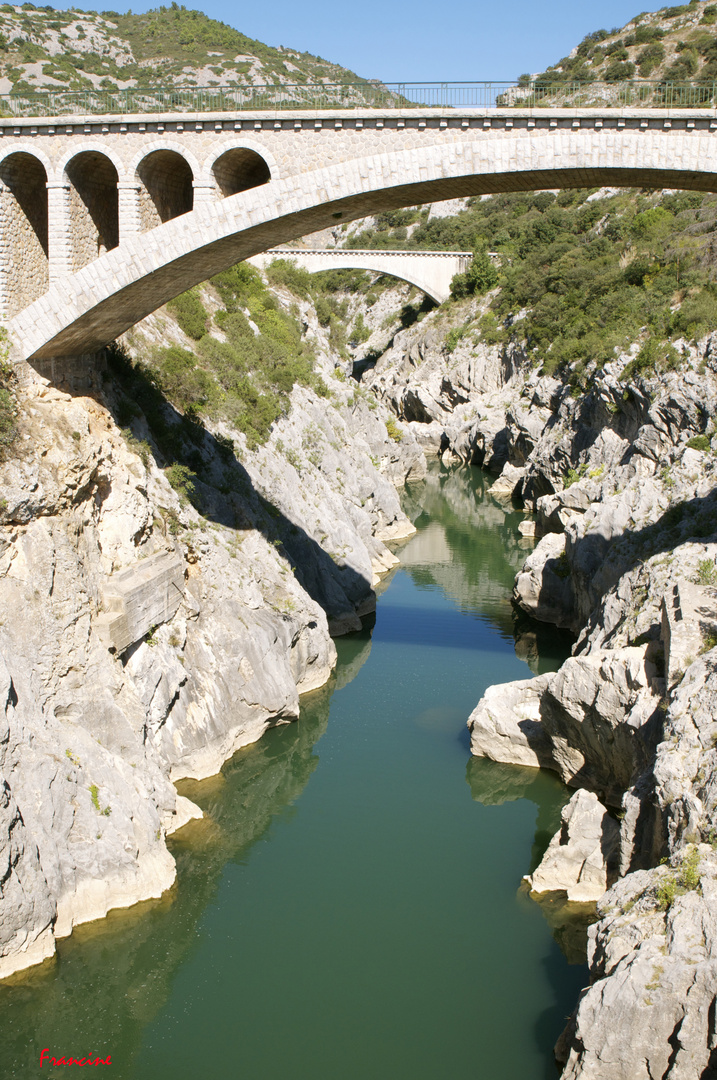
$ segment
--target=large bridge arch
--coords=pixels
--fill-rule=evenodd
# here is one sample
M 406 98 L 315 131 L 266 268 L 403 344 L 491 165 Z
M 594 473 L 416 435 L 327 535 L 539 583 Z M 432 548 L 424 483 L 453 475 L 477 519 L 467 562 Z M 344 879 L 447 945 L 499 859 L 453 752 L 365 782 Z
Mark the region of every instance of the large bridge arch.
M 117 247 L 119 243 L 119 218 L 118 185 L 120 174 L 116 164 L 122 165 L 113 155 L 109 155 L 103 150 L 84 145 L 68 157 L 63 166 L 63 179 L 69 186 L 70 248 L 69 255 L 71 268 L 75 271 L 93 261 L 100 255 Z
M 717 137 L 708 131 L 685 136 L 653 129 L 612 131 L 582 129 L 575 132 L 555 131 L 533 138 L 517 132 L 496 136 L 486 132 L 449 147 L 428 135 L 420 153 L 410 149 L 355 159 L 299 174 L 213 202 L 200 203 L 194 212 L 172 220 L 140 236 L 130 238 L 83 270 L 59 282 L 11 321 L 11 330 L 25 359 L 79 354 L 97 349 L 179 293 L 236 263 L 269 248 L 342 221 L 350 221 L 375 212 L 458 197 L 509 191 L 604 185 L 717 191 Z
M 52 171 L 47 171 L 50 181 L 61 182 L 64 178 L 68 164 L 81 152 L 94 152 L 110 160 L 114 166 L 120 181 L 125 180 L 125 168 L 121 156 L 110 146 L 98 139 L 82 139 L 78 146 L 74 146 L 68 150 L 60 157 Z

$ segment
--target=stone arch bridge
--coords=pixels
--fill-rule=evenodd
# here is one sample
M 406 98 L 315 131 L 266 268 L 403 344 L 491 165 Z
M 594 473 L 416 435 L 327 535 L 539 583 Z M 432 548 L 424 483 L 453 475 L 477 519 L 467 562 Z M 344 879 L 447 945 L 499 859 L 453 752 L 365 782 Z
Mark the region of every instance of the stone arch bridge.
M 262 269 L 275 259 L 289 260 L 310 273 L 318 273 L 339 268 L 358 269 L 385 274 L 401 279 L 414 285 L 439 304 L 449 298 L 452 278 L 457 274 L 465 271 L 472 258 L 472 252 L 455 252 L 411 250 L 275 248 L 247 260 Z
M 536 109 L 518 107 L 486 110 L 433 109 L 339 110 L 67 117 L 0 120 L 0 306 L 19 359 L 36 361 L 94 352 L 175 295 L 242 260 L 309 233 L 382 210 L 483 193 L 604 184 L 717 191 L 717 112 L 713 109 Z

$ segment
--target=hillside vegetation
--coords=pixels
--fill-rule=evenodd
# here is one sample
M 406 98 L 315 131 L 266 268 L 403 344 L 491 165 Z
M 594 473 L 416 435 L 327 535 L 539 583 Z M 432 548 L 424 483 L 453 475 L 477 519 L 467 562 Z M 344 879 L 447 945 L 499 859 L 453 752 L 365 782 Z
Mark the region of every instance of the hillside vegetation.
M 111 90 L 158 85 L 183 87 L 280 83 L 362 82 L 354 73 L 309 54 L 282 47 L 274 48 L 250 38 L 230 26 L 175 3 L 140 14 L 121 14 L 110 10 L 99 13 L 38 7 L 27 3 L 20 6 L 5 4 L 0 7 L 0 92 L 27 93 L 44 89 L 98 89 Z
M 470 293 L 491 291 L 486 306 L 457 332 L 492 345 L 519 340 L 546 374 L 562 370 L 576 388 L 586 388 L 593 372 L 635 342 L 641 343 L 632 372 L 678 363 L 680 342 L 701 337 L 717 325 L 717 285 L 715 279 L 717 196 L 691 193 L 584 189 L 579 191 L 515 193 L 470 199 L 465 209 L 452 216 L 428 220 L 418 212 L 402 212 L 416 224 L 408 238 L 404 223 L 391 225 L 384 214 L 361 229 L 350 243 L 357 246 L 476 251 L 472 279 L 454 282 L 454 302 Z M 497 254 L 497 272 L 474 273 L 479 261 L 486 265 L 486 248 Z
M 623 28 L 599 29 L 587 35 L 570 54 L 537 76 L 538 80 L 551 83 L 600 81 L 615 82 L 630 79 L 656 79 L 677 82 L 691 81 L 710 82 L 717 80 L 717 4 L 708 0 L 692 0 L 687 4 L 665 7 L 654 13 L 644 12 L 632 19 Z M 531 76 L 522 76 L 528 82 Z

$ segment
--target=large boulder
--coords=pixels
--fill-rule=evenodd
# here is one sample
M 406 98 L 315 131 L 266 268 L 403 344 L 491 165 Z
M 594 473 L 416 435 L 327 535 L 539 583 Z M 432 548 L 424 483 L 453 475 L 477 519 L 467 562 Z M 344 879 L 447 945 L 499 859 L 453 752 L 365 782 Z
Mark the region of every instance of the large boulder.
M 540 719 L 540 705 L 543 694 L 550 680 L 549 674 L 537 678 L 490 686 L 467 721 L 471 735 L 471 751 L 475 756 L 487 757 L 496 762 L 537 767 L 554 767 L 551 745 Z
M 562 810 L 560 828 L 551 841 L 539 865 L 533 873 L 524 877 L 532 893 L 564 892 L 570 902 L 595 903 L 615 880 L 620 826 L 592 792 L 580 788 Z

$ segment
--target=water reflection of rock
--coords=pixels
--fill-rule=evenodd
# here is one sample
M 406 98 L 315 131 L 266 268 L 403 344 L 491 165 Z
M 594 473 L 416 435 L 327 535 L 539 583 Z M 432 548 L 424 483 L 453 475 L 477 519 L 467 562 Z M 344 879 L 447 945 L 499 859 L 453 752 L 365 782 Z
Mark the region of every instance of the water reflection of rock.
M 531 855 L 530 872 L 538 865 L 550 840 L 559 826 L 561 807 L 553 800 L 546 800 L 547 785 L 552 786 L 560 782 L 538 769 L 493 762 L 482 758 L 471 758 L 467 764 L 466 777 L 473 799 L 485 805 L 498 805 L 523 798 L 528 799 L 537 807 L 536 829 Z M 519 894 L 527 903 L 538 903 L 556 941 L 570 964 L 584 964 L 586 960 L 587 930 L 596 917 L 595 905 L 569 903 L 565 895 L 550 892 L 533 899 L 525 882 L 520 883 Z
M 466 778 L 474 801 L 487 805 L 498 805 L 524 798 L 530 799 L 538 806 L 537 788 L 541 773 L 536 769 L 495 762 L 485 758 L 472 757 L 467 761 Z M 559 823 L 560 809 L 555 820 Z M 531 789 L 534 795 L 531 799 Z M 552 829 L 550 836 L 555 833 Z
M 479 469 L 448 469 L 436 464 L 420 484 L 412 484 L 402 504 L 419 531 L 400 552 L 401 564 L 419 587 L 437 586 L 463 610 L 487 618 L 508 637 L 515 636 L 518 653 L 535 673 L 556 668 L 569 653 L 573 639 L 549 626 L 538 624 L 518 613 L 511 603 L 511 590 L 516 573 L 523 565 L 526 553 L 517 527 L 523 516 L 510 506 L 485 497 L 489 486 Z
M 537 622 L 514 607 L 512 612 L 513 618 L 513 631 L 516 655 L 528 665 L 533 674 L 537 675 L 556 670 L 571 652 L 576 637 L 569 631 L 559 629 L 550 624 Z
M 537 903 L 551 931 L 556 942 L 570 964 L 585 964 L 587 955 L 587 935 L 589 926 L 598 919 L 596 904 L 570 902 L 564 893 L 558 892 L 530 895 L 529 887 L 526 882 L 522 882 L 519 891 L 521 897 L 525 897 L 526 903 Z
M 162 899 L 111 912 L 106 919 L 78 927 L 72 937 L 62 942 L 55 960 L 6 980 L 0 987 L 0 1059 L 3 1076 L 17 1080 L 36 1079 L 41 1048 L 48 1047 L 56 1055 L 111 1054 L 116 1076 L 128 1076 L 141 1045 L 144 1028 L 162 1008 L 169 995 L 175 974 L 191 948 L 202 916 L 217 891 L 226 863 L 242 861 L 276 816 L 292 804 L 302 792 L 318 762 L 314 747 L 326 729 L 331 694 L 354 678 L 371 650 L 368 630 L 342 641 L 343 662 L 327 686 L 303 697 L 300 721 L 269 733 L 258 742 L 238 752 L 215 777 L 202 782 L 184 781 L 180 790 L 203 808 L 205 819 L 191 823 L 170 841 L 178 867 L 177 883 Z

